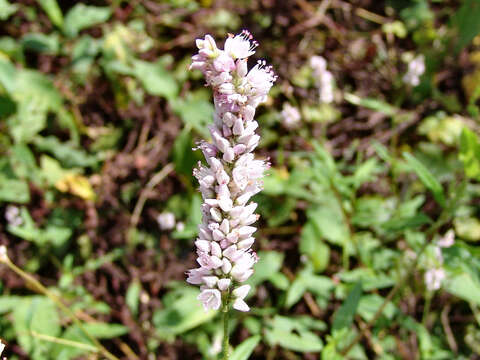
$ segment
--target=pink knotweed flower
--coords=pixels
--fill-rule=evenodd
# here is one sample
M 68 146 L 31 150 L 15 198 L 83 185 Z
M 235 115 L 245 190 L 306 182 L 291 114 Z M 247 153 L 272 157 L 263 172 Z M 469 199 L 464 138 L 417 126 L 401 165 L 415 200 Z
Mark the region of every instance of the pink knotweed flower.
M 209 35 L 195 41 L 199 51 L 192 59 L 191 69 L 198 69 L 203 73 L 207 84 L 213 91 L 215 109 L 213 123 L 209 128 L 213 143 L 202 142 L 198 146 L 205 156 L 206 165 L 199 164 L 193 173 L 198 180 L 203 200 L 202 209 L 202 222 L 199 226 L 199 235 L 195 243 L 199 267 L 188 271 L 187 282 L 200 286 L 201 292 L 198 298 L 206 310 L 219 309 L 223 302 L 233 302 L 233 307 L 240 311 L 248 311 L 249 307 L 244 300 L 250 289 L 250 285 L 240 285 L 253 274 L 253 265 L 259 260 L 256 254 L 251 248 L 254 242 L 255 223 L 259 217 L 255 212 L 257 205 L 250 198 L 263 189 L 262 178 L 270 163 L 255 158 L 252 152 L 258 145 L 260 138 L 255 132 L 259 124 L 254 119 L 256 107 L 267 99 L 267 94 L 277 78 L 271 67 L 260 61 L 249 71 L 247 65 L 247 58 L 254 54 L 254 50 L 258 45 L 247 30 L 235 36 L 231 35 L 227 38 L 223 50 L 218 48 L 213 38 Z
M 299 127 L 301 123 L 301 116 L 300 112 L 297 107 L 292 106 L 288 103 L 284 103 L 283 108 L 281 112 L 281 117 L 282 125 L 287 129 L 291 130 Z
M 313 71 L 313 75 L 315 80 L 315 85 L 318 89 L 320 102 L 325 103 L 329 103 L 333 102 L 334 98 L 334 80 L 333 76 L 331 72 L 327 70 L 327 62 L 323 57 L 319 56 L 313 56 L 310 60 L 310 65 Z

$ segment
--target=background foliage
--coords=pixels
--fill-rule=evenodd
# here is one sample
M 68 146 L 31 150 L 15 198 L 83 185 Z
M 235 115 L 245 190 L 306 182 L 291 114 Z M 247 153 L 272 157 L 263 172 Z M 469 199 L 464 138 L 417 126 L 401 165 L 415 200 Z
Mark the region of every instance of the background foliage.
M 262 139 L 259 154 L 272 162 L 263 193 L 257 196 L 261 218 L 256 238 L 260 259 L 252 278 L 251 313 L 238 314 L 232 329 L 233 359 L 471 359 L 480 357 L 480 259 L 477 243 L 480 239 L 480 123 L 480 4 L 479 0 L 321 1 L 106 0 L 102 1 L 0 0 L 0 203 L 2 215 L 0 243 L 7 246 L 11 260 L 41 281 L 81 319 L 86 330 L 121 359 L 217 359 L 222 335 L 216 312 L 204 313 L 196 298 L 199 289 L 186 285 L 184 272 L 194 266 L 193 242 L 200 219 L 200 198 L 190 172 L 200 156 L 190 150 L 199 138 L 209 136 L 206 127 L 212 116 L 211 94 L 203 86 L 199 73 L 187 71 L 196 38 L 210 32 L 218 39 L 247 27 L 261 44 L 255 57 L 268 59 L 280 77 L 269 100 L 258 114 Z M 0 274 L 0 337 L 6 342 L 8 359 L 65 359 L 96 358 L 95 349 L 71 318 L 3 265 Z M 324 55 L 337 84 L 333 104 L 320 104 L 309 60 L 314 55 Z M 425 56 L 426 70 L 414 88 L 401 81 L 411 60 L 420 53 Z M 281 113 L 284 102 L 300 108 L 302 125 L 293 131 L 282 128 Z M 426 289 L 425 274 L 431 268 L 442 268 L 446 276 L 439 290 Z M 156 216 L 167 211 L 174 213 L 178 225 L 172 231 L 159 229 Z M 455 245 L 441 249 L 435 244 L 452 228 L 456 233 Z

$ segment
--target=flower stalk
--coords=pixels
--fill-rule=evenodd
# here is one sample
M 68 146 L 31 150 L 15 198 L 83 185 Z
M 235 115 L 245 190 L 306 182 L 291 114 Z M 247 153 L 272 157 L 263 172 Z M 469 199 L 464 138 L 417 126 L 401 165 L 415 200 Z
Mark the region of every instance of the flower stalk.
M 258 205 L 249 199 L 263 189 L 262 177 L 269 163 L 264 160 L 255 159 L 253 152 L 261 138 L 255 132 L 259 124 L 253 119 L 258 105 L 266 101 L 268 92 L 276 79 L 271 67 L 260 61 L 252 69 L 248 70 L 247 61 L 258 45 L 249 32 L 244 30 L 241 34 L 227 37 L 223 50 L 218 48 L 214 39 L 209 35 L 195 41 L 199 51 L 192 59 L 191 69 L 198 69 L 203 73 L 207 84 L 212 88 L 215 108 L 213 123 L 209 128 L 213 143 L 201 142 L 198 147 L 203 152 L 206 162 L 206 166 L 200 163 L 193 173 L 198 180 L 203 199 L 202 210 L 202 222 L 199 226 L 199 236 L 195 243 L 199 267 L 188 272 L 187 282 L 201 286 L 201 292 L 198 298 L 206 310 L 218 310 L 222 305 L 222 311 L 227 312 L 231 300 L 233 309 L 241 311 L 249 311 L 249 307 L 244 300 L 250 289 L 250 285 L 240 285 L 253 274 L 253 265 L 259 260 L 256 254 L 251 248 L 254 242 L 253 233 L 257 230 L 252 224 L 256 222 L 259 216 L 254 213 Z

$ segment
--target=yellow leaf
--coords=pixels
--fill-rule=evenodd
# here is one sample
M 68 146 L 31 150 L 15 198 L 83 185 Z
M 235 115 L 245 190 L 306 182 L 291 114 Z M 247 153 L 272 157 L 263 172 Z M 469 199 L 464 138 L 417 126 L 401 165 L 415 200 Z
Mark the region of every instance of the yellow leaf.
M 56 182 L 55 186 L 59 191 L 64 192 L 68 192 L 81 198 L 87 200 L 92 200 L 95 198 L 95 194 L 87 178 L 84 176 L 76 174 L 69 174 Z

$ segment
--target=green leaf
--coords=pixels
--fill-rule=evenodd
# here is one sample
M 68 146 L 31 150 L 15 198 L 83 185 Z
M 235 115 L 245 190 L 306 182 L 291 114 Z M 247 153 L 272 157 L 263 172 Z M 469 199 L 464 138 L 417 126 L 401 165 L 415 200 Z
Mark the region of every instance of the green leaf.
M 10 96 L 15 90 L 17 75 L 17 71 L 15 67 L 12 63 L 5 59 L 0 58 L 0 84 Z
M 469 129 L 465 127 L 461 133 L 460 142 L 460 150 L 459 157 L 463 164 L 466 176 L 473 179 L 480 180 L 480 141 L 478 137 L 474 132 Z
M 154 63 L 152 63 L 140 60 L 135 60 L 133 64 L 133 71 L 135 75 L 140 81 L 147 92 L 152 95 L 162 96 L 168 99 L 172 99 L 176 97 L 179 91 L 177 82 L 171 73 L 168 72 L 164 67 L 161 60 Z
M 286 298 L 285 305 L 288 308 L 295 304 L 300 300 L 303 295 L 307 290 L 318 296 L 324 298 L 328 298 L 333 287 L 333 283 L 331 279 L 325 276 L 315 275 L 311 273 L 312 269 L 307 267 L 308 268 L 303 269 L 291 285 L 287 292 Z
M 417 175 L 423 184 L 432 192 L 435 199 L 443 208 L 445 205 L 445 198 L 442 186 L 440 183 L 426 167 L 418 160 L 414 156 L 406 152 L 402 154 L 411 168 Z
M 457 275 L 452 276 L 448 276 L 446 281 L 444 283 L 445 290 L 454 295 L 466 301 L 471 302 L 480 307 L 480 285 L 478 281 L 472 278 L 471 274 L 464 272 Z
M 77 3 L 74 7 L 69 10 L 65 17 L 64 26 L 64 31 L 66 35 L 73 38 L 73 37 L 77 36 L 80 31 L 95 25 L 100 24 L 106 21 L 110 18 L 111 14 L 111 9 L 108 7 L 103 7 L 89 6 L 82 3 Z
M 48 298 L 41 296 L 22 297 L 22 299 L 13 310 L 13 316 L 14 320 L 13 325 L 19 343 L 24 350 L 31 355 L 31 358 L 38 359 L 47 359 L 47 355 L 53 344 L 43 341 L 31 335 L 31 332 L 56 337 L 60 334 L 61 329 L 60 324 L 60 319 L 54 303 Z
M 193 143 L 191 134 L 188 128 L 184 128 L 176 138 L 173 147 L 173 161 L 175 165 L 175 169 L 177 173 L 180 173 L 191 177 L 192 168 L 194 167 L 198 159 L 195 154 L 192 150 Z
M 25 50 L 31 50 L 36 52 L 49 54 L 54 55 L 58 54 L 60 47 L 59 37 L 58 34 L 52 34 L 48 35 L 40 33 L 29 33 L 22 37 L 21 42 Z
M 354 105 L 359 106 L 365 107 L 382 113 L 388 116 L 393 116 L 398 113 L 398 109 L 391 105 L 380 100 L 371 98 L 362 98 L 356 95 L 347 92 L 344 96 L 345 100 L 349 102 Z
M 277 344 L 284 348 L 300 352 L 320 352 L 323 347 L 323 343 L 319 336 L 312 332 L 308 326 L 300 319 L 293 317 L 287 317 L 276 315 L 271 322 L 269 327 L 266 331 L 265 338 L 272 346 Z
M 0 314 L 4 314 L 13 310 L 17 307 L 19 303 L 22 299 L 22 297 L 18 296 L 10 296 L 2 295 L 0 298 Z
M 259 284 L 270 279 L 273 276 L 281 269 L 283 262 L 284 258 L 284 254 L 279 252 L 271 251 L 258 251 L 259 260 L 254 266 L 254 273 L 247 282 L 249 284 L 254 288 Z
M 0 0 L 0 20 L 6 20 L 13 14 L 17 11 L 18 7 L 18 5 L 14 5 L 10 4 L 8 0 Z
M 298 277 L 291 285 L 287 292 L 285 303 L 286 308 L 289 308 L 300 300 L 307 289 L 307 285 L 304 280 L 305 279 L 299 278 Z
M 339 203 L 333 197 L 331 203 L 310 208 L 307 213 L 307 216 L 312 225 L 316 228 L 317 233 L 322 235 L 320 236 L 333 244 L 341 246 L 347 246 L 348 252 L 353 251 L 350 240 L 350 232 L 348 226 L 345 221 L 343 213 Z
M 53 24 L 60 28 L 63 26 L 63 21 L 64 21 L 62 12 L 56 0 L 37 0 L 37 1 L 46 13 Z
M 213 121 L 213 107 L 211 102 L 197 96 L 190 95 L 183 99 L 180 98 L 174 99 L 170 102 L 175 113 L 179 115 L 185 125 L 192 128 L 204 138 L 209 138 L 210 136 L 206 126 Z
M 361 296 L 362 292 L 362 282 L 360 281 L 356 283 L 346 299 L 339 309 L 335 312 L 332 328 L 334 331 L 339 330 L 343 328 L 348 328 L 353 322 L 354 316 L 357 310 Z
M 472 41 L 476 35 L 480 33 L 480 21 L 477 20 L 480 18 L 480 1 L 476 0 L 465 0 L 462 5 L 454 15 L 452 18 L 452 24 L 458 28 L 458 34 L 456 46 L 456 52 L 460 51 L 464 47 Z
M 432 220 L 425 214 L 421 212 L 409 217 L 395 217 L 383 223 L 382 226 L 383 229 L 389 231 L 403 231 L 407 229 L 416 228 L 426 224 L 432 223 Z
M 377 294 L 370 294 L 361 297 L 357 311 L 360 316 L 366 321 L 371 321 L 378 310 L 383 303 L 385 299 Z M 382 311 L 382 315 L 391 320 L 395 314 L 397 308 L 390 301 Z
M 93 155 L 88 154 L 85 150 L 72 144 L 67 142 L 63 143 L 56 137 L 52 136 L 42 137 L 38 136 L 34 138 L 34 143 L 38 150 L 49 152 L 55 156 L 65 167 L 90 167 L 95 166 L 98 162 L 97 158 Z
M 257 335 L 249 338 L 244 341 L 239 345 L 237 346 L 233 352 L 230 357 L 230 360 L 248 360 L 250 356 L 259 342 L 260 342 L 261 337 Z
M 139 302 L 141 289 L 141 285 L 139 281 L 135 279 L 130 285 L 127 290 L 126 297 L 126 303 L 133 315 L 136 316 L 138 313 Z
M 321 235 L 316 227 L 311 224 L 311 220 L 302 228 L 301 238 L 300 242 L 299 249 L 301 253 L 307 255 L 311 261 L 314 268 L 315 272 L 321 272 L 326 269 L 329 263 L 330 257 L 330 249 L 321 239 Z
M 166 308 L 154 312 L 153 319 L 153 323 L 159 336 L 166 339 L 173 339 L 175 335 L 183 333 L 211 320 L 215 316 L 216 312 L 212 311 L 205 312 L 197 298 L 199 292 L 197 288 L 187 286 L 182 284 L 176 289 L 168 293 L 163 299 Z
M 128 328 L 124 325 L 112 323 L 94 322 L 88 322 L 83 324 L 84 329 L 92 336 L 99 339 L 105 339 L 116 338 L 124 335 L 128 333 Z
M 24 204 L 28 203 L 30 200 L 30 196 L 29 187 L 27 182 L 19 180 L 6 178 L 0 175 L 0 201 L 13 202 Z

